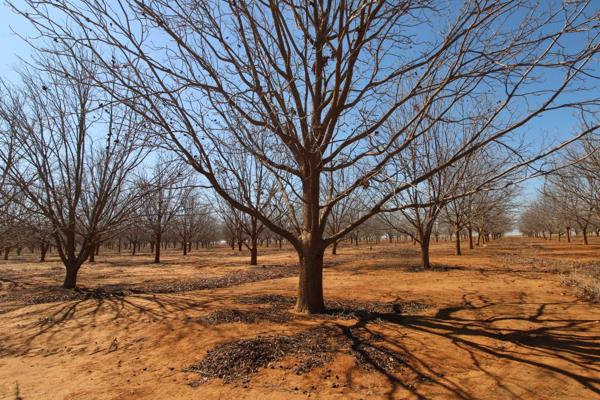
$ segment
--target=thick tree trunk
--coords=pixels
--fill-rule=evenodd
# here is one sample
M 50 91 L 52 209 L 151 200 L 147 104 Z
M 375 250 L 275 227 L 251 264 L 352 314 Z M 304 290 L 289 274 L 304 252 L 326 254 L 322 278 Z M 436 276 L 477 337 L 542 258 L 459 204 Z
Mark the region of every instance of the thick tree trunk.
M 250 265 L 257 265 L 257 248 L 256 244 L 254 244 L 251 246 L 250 253 Z
M 305 246 L 302 257 L 300 255 L 300 265 L 301 267 L 299 281 L 298 299 L 295 307 L 297 311 L 309 314 L 325 312 L 323 292 L 323 265 L 324 249 L 316 246 Z
M 46 258 L 46 255 L 48 251 L 49 245 L 45 243 L 42 243 L 40 247 L 40 262 L 45 262 Z
M 182 242 L 183 255 L 186 256 L 187 256 L 188 248 L 187 242 L 185 241 Z
M 66 266 L 66 271 L 65 278 L 63 284 L 63 288 L 68 289 L 73 289 L 76 287 L 78 270 L 79 270 L 79 266 L 75 264 L 71 263 L 71 264 Z
M 430 262 L 429 249 L 430 245 L 429 247 L 430 238 L 422 238 L 420 243 L 421 249 L 421 264 L 424 269 L 430 269 L 431 267 Z
M 570 227 L 566 227 L 566 230 L 567 242 L 569 242 L 570 244 L 571 240 L 570 231 Z
M 10 247 L 6 247 L 4 253 L 4 260 L 8 260 L 9 254 L 11 249 Z
M 583 229 L 582 230 L 583 240 L 585 245 L 588 245 L 589 244 L 588 241 L 587 229 L 585 228 Z
M 89 262 L 95 262 L 95 246 L 92 242 L 89 246 L 90 246 L 89 253 Z
M 325 247 L 322 235 L 320 220 L 320 169 L 321 159 L 313 154 L 306 164 L 302 166 L 304 174 L 302 185 L 304 203 L 301 242 L 301 248 L 297 249 L 299 254 L 300 270 L 298 297 L 295 309 L 306 314 L 321 313 L 325 311 L 323 292 L 323 262 Z

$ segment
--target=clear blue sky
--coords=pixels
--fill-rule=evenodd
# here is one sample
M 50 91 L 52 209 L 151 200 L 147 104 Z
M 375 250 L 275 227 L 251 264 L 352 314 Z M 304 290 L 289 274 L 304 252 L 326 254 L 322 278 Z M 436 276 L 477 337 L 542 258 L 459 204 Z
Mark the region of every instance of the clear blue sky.
M 12 31 L 25 36 L 33 36 L 35 32 L 26 20 L 16 15 L 2 2 L 0 6 L 0 52 L 1 56 L 0 63 L 0 77 L 5 80 L 10 81 L 17 79 L 16 70 L 20 64 L 19 57 L 26 59 L 31 55 L 27 44 Z M 528 129 L 536 132 L 530 132 L 529 139 L 533 139 L 538 145 L 554 142 L 560 138 L 568 137 L 572 130 L 578 123 L 576 117 L 569 111 L 554 113 L 550 113 L 528 125 Z M 524 184 L 524 197 L 527 199 L 531 198 L 540 184 L 540 180 L 533 180 Z M 20 0 L 14 0 L 18 4 Z
M 28 46 L 16 35 L 12 33 L 11 29 L 23 35 L 33 35 L 34 32 L 29 23 L 22 18 L 13 14 L 3 1 L 0 5 L 0 77 L 7 80 L 14 79 L 15 75 L 14 71 L 19 65 L 19 56 L 27 58 L 30 53 Z

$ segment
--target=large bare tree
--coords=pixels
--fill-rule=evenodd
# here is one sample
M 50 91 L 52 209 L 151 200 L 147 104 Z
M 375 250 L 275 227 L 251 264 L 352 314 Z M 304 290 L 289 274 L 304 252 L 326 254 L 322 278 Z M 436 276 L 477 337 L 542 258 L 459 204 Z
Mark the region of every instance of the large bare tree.
M 98 82 L 160 129 L 166 143 L 209 181 L 218 194 L 235 208 L 259 219 L 267 228 L 288 240 L 298 252 L 301 266 L 296 310 L 310 313 L 323 311 L 323 254 L 327 248 L 386 207 L 388 200 L 487 144 L 499 140 L 510 146 L 509 134 L 545 113 L 568 107 L 592 106 L 584 89 L 590 88 L 592 61 L 598 51 L 598 21 L 591 1 L 473 0 L 454 2 L 427 0 L 320 0 L 268 1 L 212 0 L 200 1 L 134 0 L 26 1 L 25 7 L 13 7 L 32 22 L 42 37 L 63 45 L 62 55 L 70 58 L 73 45 L 88 45 L 103 73 L 95 75 Z M 486 139 L 469 142 L 440 165 L 384 193 L 371 193 L 369 207 L 334 233 L 326 233 L 327 222 L 334 207 L 347 196 L 374 190 L 372 183 L 383 178 L 389 160 L 404 156 L 407 145 L 445 118 L 444 111 L 429 120 L 428 111 L 441 102 L 448 113 L 455 113 L 455 104 L 478 103 L 482 96 L 497 98 L 480 125 Z M 234 142 L 267 167 L 282 188 L 282 201 L 287 205 L 288 221 L 274 221 L 258 209 L 238 201 L 218 168 L 227 168 L 219 148 L 223 142 Z M 355 179 L 337 187 L 335 198 L 324 196 L 324 176 L 346 168 Z M 383 124 L 401 112 L 405 123 L 390 135 L 380 135 Z M 582 89 L 575 100 L 565 94 L 572 89 Z

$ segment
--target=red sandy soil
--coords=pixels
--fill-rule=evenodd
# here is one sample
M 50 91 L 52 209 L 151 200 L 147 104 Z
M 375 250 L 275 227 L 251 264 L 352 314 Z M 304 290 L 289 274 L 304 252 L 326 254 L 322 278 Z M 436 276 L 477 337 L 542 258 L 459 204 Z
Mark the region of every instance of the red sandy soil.
M 431 308 L 394 319 L 337 319 L 331 316 L 306 316 L 294 314 L 290 322 L 230 323 L 215 325 L 198 322 L 198 318 L 223 309 L 249 310 L 258 306 L 238 303 L 241 298 L 262 294 L 296 295 L 297 277 L 273 279 L 222 288 L 171 293 L 124 293 L 114 296 L 32 304 L 34 296 L 57 292 L 64 272 L 55 257 L 45 263 L 35 263 L 33 255 L 25 254 L 18 260 L 2 261 L 0 272 L 0 399 L 24 399 L 486 399 L 600 399 L 600 306 L 576 298 L 571 289 L 560 285 L 564 273 L 575 264 L 600 259 L 600 239 L 589 245 L 535 239 L 505 238 L 454 257 L 452 243 L 433 244 L 432 264 L 446 267 L 427 272 L 416 269 L 420 255 L 412 244 L 381 243 L 377 245 L 341 246 L 337 256 L 327 255 L 324 283 L 326 300 L 365 302 L 418 302 L 432 304 Z M 378 338 L 377 343 L 405 362 L 397 372 L 362 367 L 351 352 L 341 351 L 328 363 L 297 376 L 292 369 L 298 360 L 291 356 L 260 369 L 246 381 L 226 383 L 217 378 L 198 385 L 200 375 L 185 369 L 203 359 L 208 350 L 222 343 L 265 336 L 289 335 L 322 325 L 362 330 Z M 111 285 L 193 281 L 261 267 L 248 267 L 248 254 L 221 248 L 194 251 L 185 258 L 174 251 L 167 252 L 163 264 L 153 265 L 149 254 L 132 257 L 107 253 L 99 255 L 95 264 L 85 264 L 80 273 L 79 286 L 90 289 Z M 294 265 L 297 256 L 289 249 L 260 248 L 259 265 Z

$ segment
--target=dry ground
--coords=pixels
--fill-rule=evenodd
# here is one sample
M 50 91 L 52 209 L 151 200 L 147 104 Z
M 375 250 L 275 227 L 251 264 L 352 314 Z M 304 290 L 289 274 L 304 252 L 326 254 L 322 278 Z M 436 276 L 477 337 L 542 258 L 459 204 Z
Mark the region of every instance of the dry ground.
M 150 256 L 100 255 L 95 265 L 85 264 L 80 274 L 81 292 L 76 294 L 56 289 L 62 278 L 62 269 L 56 260 L 42 264 L 31 262 L 25 254 L 22 260 L 3 261 L 0 265 L 0 399 L 49 399 L 379 399 L 600 399 L 600 306 L 574 297 L 574 289 L 560 285 L 565 273 L 575 264 L 600 259 L 600 240 L 589 246 L 509 237 L 454 257 L 451 243 L 435 244 L 432 255 L 435 271 L 419 271 L 417 249 L 409 244 L 342 246 L 338 256 L 326 256 L 325 294 L 333 310 L 331 314 L 311 317 L 294 314 L 289 305 L 296 290 L 295 255 L 288 249 L 261 249 L 260 267 L 247 267 L 247 256 L 224 248 L 196 251 L 186 258 L 168 252 L 162 265 L 152 265 Z M 314 357 L 301 350 L 308 345 Z

